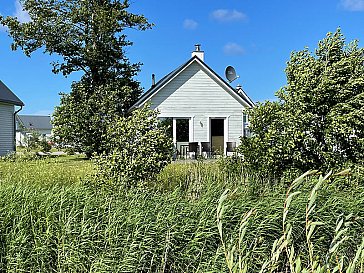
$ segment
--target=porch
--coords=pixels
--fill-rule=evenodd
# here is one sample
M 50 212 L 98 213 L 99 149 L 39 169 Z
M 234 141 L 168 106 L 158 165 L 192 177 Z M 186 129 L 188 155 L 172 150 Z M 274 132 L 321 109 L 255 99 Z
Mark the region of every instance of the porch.
M 226 155 L 230 155 L 235 152 L 239 136 L 233 137 L 229 131 L 229 116 L 193 116 L 189 117 L 183 116 L 177 116 L 173 117 L 159 117 L 163 124 L 167 125 L 169 129 L 168 133 L 173 140 L 175 151 L 175 158 L 180 159 L 193 158 L 197 158 L 197 156 L 202 156 L 206 158 L 212 158 Z M 230 123 L 230 128 L 235 128 L 231 126 L 235 124 Z M 241 124 L 239 128 L 243 128 Z

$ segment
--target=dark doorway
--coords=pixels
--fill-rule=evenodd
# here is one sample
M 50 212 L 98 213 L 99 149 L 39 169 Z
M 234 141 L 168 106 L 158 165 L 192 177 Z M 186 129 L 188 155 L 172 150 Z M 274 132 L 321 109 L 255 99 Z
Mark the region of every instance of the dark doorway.
M 223 154 L 224 146 L 224 119 L 213 119 L 209 120 L 211 121 L 210 125 L 211 125 L 210 129 L 211 135 L 211 143 L 212 151 L 216 154 Z
M 189 140 L 189 119 L 177 119 L 176 122 L 176 141 L 179 142 L 188 142 Z
M 184 158 L 187 157 L 189 145 L 189 119 L 176 119 L 176 147 L 179 156 Z

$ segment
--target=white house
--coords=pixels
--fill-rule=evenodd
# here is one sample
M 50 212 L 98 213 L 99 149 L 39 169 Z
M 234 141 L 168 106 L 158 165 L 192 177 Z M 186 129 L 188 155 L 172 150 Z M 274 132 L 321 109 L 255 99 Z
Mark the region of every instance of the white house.
M 15 114 L 21 110 L 24 104 L 4 83 L 0 79 L 0 156 L 3 156 L 11 152 L 15 151 L 16 147 L 15 146 Z M 15 112 L 15 106 L 20 106 L 21 108 Z
M 44 139 L 50 140 L 52 133 L 52 129 L 51 118 L 50 116 L 30 115 L 16 115 L 16 144 L 19 146 L 24 146 L 26 137 L 30 132 L 35 131 L 40 134 L 40 136 L 46 138 Z
M 185 63 L 154 84 L 154 74 L 153 76 L 153 85 L 136 103 L 132 108 L 133 109 L 141 107 L 148 102 L 152 103 L 150 108 L 159 110 L 159 118 L 171 123 L 173 139 L 177 151 L 181 154 L 193 150 L 196 145 L 200 150 L 208 152 L 208 150 L 224 152 L 228 151 L 231 147 L 239 144 L 240 139 L 246 132 L 247 119 L 242 110 L 253 107 L 254 103 L 247 95 L 239 85 L 236 89 L 231 86 L 204 62 L 204 52 L 200 50 L 200 45 L 196 45 L 195 51 L 192 52 L 192 57 Z

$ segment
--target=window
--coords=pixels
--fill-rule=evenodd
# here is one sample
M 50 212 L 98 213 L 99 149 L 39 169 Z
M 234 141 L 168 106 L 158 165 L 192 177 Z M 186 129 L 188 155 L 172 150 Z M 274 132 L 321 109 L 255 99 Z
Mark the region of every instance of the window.
M 189 140 L 189 119 L 177 119 L 176 122 L 176 141 L 179 142 L 188 142 Z
M 243 114 L 243 136 L 248 137 L 252 136 L 251 135 L 251 133 L 249 127 L 248 116 L 247 114 Z
M 167 127 L 167 131 L 166 132 L 169 138 L 173 139 L 173 119 L 168 117 L 166 118 L 159 118 L 159 119 L 161 122 L 162 126 L 166 126 Z

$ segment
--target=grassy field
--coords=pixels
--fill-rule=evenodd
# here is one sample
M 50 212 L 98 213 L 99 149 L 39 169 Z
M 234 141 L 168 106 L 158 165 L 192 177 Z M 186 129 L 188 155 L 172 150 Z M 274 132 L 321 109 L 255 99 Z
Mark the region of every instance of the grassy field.
M 239 272 L 239 260 L 244 262 L 250 272 L 259 272 L 265 262 L 272 260 L 272 248 L 275 241 L 285 234 L 282 217 L 290 181 L 282 180 L 273 185 L 264 179 L 245 174 L 238 165 L 225 160 L 215 162 L 175 163 L 166 167 L 155 181 L 146 188 L 127 191 L 108 190 L 98 186 L 93 179 L 93 167 L 91 162 L 76 156 L 17 162 L 0 161 L 0 272 L 7 272 Z M 336 176 L 326 179 L 316 193 L 315 207 L 309 216 L 310 221 L 324 223 L 315 228 L 311 237 L 313 254 L 321 264 L 331 263 L 334 268 L 343 258 L 343 266 L 347 266 L 354 258 L 363 236 L 364 188 L 360 179 Z M 305 177 L 292 192 L 301 191 L 290 202 L 286 223 L 292 226 L 290 241 L 302 263 L 302 267 L 309 266 L 310 249 L 305 233 L 307 222 L 307 208 L 312 190 L 318 181 L 318 176 Z M 339 239 L 343 239 L 341 246 L 328 258 L 332 243 L 338 232 L 334 230 L 343 219 L 341 230 L 348 228 Z M 289 264 L 287 255 L 283 249 L 274 272 L 279 272 Z M 237 266 L 235 271 L 227 266 L 229 259 Z M 222 202 L 221 197 L 226 189 L 232 190 Z M 241 221 L 250 210 L 254 211 L 247 221 Z M 224 210 L 217 221 L 217 213 L 222 206 Z M 220 234 L 217 222 L 221 223 Z M 246 230 L 244 236 L 240 232 Z
M 0 161 L 0 180 L 4 183 L 8 182 L 13 183 L 26 183 L 44 185 L 51 185 L 59 183 L 60 184 L 67 185 L 77 183 L 82 179 L 86 178 L 87 174 L 91 174 L 93 171 L 92 161 L 86 160 L 84 156 L 62 156 L 54 158 L 46 158 L 39 160 L 26 160 L 18 162 L 8 161 Z

